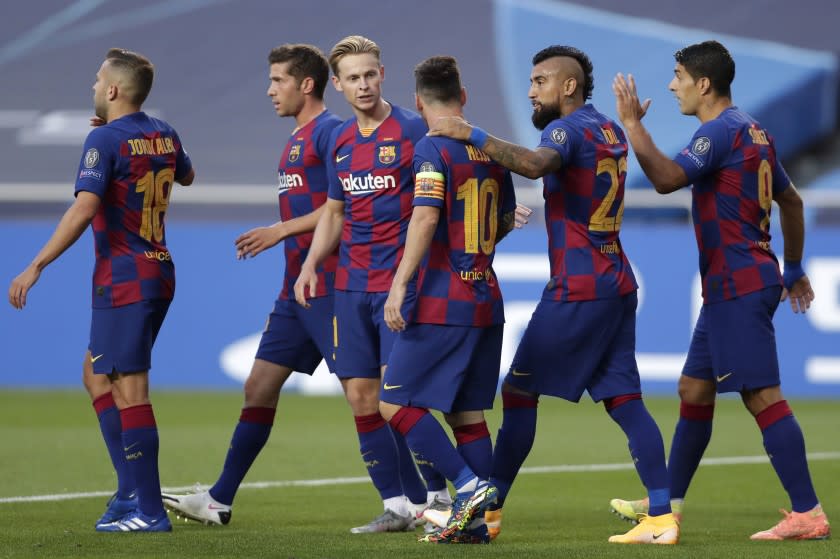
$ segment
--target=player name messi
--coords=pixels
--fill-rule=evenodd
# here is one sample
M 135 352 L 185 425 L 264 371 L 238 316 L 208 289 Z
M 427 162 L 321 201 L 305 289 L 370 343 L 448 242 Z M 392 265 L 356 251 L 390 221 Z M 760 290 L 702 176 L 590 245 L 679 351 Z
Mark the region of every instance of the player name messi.
M 397 188 L 396 179 L 392 175 L 380 176 L 376 176 L 370 173 L 361 177 L 350 174 L 347 177 L 341 178 L 342 187 L 344 191 L 353 194 L 362 194 L 379 190 L 390 189 Z
M 148 138 L 128 139 L 127 141 L 130 156 L 147 155 L 151 156 L 175 153 L 176 151 L 173 141 L 171 137 Z

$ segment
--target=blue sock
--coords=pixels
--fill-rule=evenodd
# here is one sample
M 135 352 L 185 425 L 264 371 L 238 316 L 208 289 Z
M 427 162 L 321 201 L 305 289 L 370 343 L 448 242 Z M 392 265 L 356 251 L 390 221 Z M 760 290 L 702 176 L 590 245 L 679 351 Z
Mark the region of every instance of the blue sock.
M 237 490 L 251 466 L 269 438 L 273 423 L 276 409 L 269 407 L 242 408 L 239 421 L 234 431 L 221 475 L 209 491 L 211 497 L 220 503 L 232 506 Z
M 453 433 L 457 444 L 457 450 L 471 470 L 481 479 L 486 480 L 490 477 L 492 466 L 492 444 L 486 422 L 482 422 L 468 425 L 463 425 L 453 429 Z
M 135 490 L 135 484 L 126 460 L 123 449 L 122 432 L 122 424 L 120 418 L 120 413 L 116 406 L 111 391 L 93 400 L 93 405 L 98 417 L 101 432 L 110 456 L 112 464 L 117 476 L 117 488 L 116 493 L 119 499 L 127 499 Z
M 695 405 L 681 402 L 680 409 L 680 415 L 673 438 L 668 461 L 668 466 L 670 493 L 671 498 L 684 499 L 690 483 L 708 444 L 711 437 L 713 421 L 714 405 Z
M 762 431 L 764 446 L 774 468 L 784 488 L 790 496 L 793 512 L 806 512 L 814 508 L 818 503 L 807 464 L 804 439 L 801 429 L 786 401 L 782 400 L 768 407 L 756 416 L 756 420 Z
M 389 427 L 395 443 L 399 458 L 399 474 L 403 493 L 414 505 L 424 504 L 426 501 L 426 486 L 423 482 L 418 474 L 419 461 L 428 464 L 426 460 L 419 460 L 417 464 L 402 434 Z M 440 476 L 436 471 L 425 464 L 425 469 L 434 472 L 438 478 Z
M 664 444 L 658 427 L 646 408 L 641 398 L 641 394 L 632 394 L 609 398 L 603 402 L 611 418 L 621 427 L 628 439 L 628 446 L 638 474 L 648 492 L 649 502 L 649 515 L 656 516 L 671 513 L 667 470 L 665 462 Z
M 507 392 L 502 390 L 503 406 L 503 420 L 497 436 L 493 459 L 490 481 L 498 488 L 498 502 L 491 508 L 501 508 L 508 494 L 518 472 L 531 450 L 536 432 L 537 412 L 538 399 Z
M 422 456 L 431 463 L 434 468 L 455 484 L 456 489 L 475 476 L 454 447 L 439 422 L 426 409 L 407 407 L 402 407 L 390 420 L 391 426 L 397 431 L 403 434 L 409 447 L 416 453 Z
M 377 413 L 364 416 L 355 416 L 356 427 L 360 445 L 360 452 L 372 481 L 383 500 L 402 495 L 403 490 L 400 478 L 400 464 L 396 444 L 391 430 L 381 415 Z
M 165 513 L 162 503 L 158 465 L 159 438 L 151 404 L 145 404 L 122 409 L 120 414 L 123 431 L 122 436 L 122 442 L 126 460 L 136 482 L 136 492 L 138 500 L 138 509 L 146 516 L 159 516 Z

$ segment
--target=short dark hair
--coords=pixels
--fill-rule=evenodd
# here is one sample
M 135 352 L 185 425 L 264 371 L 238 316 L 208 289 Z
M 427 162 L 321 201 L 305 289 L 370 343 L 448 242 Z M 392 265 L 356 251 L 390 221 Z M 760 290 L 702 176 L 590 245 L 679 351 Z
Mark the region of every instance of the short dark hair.
M 130 100 L 133 103 L 139 106 L 145 101 L 152 87 L 154 76 L 154 66 L 148 58 L 138 53 L 119 48 L 112 48 L 108 50 L 105 58 L 110 64 L 114 68 L 126 75 L 134 87 Z
M 423 98 L 443 103 L 459 102 L 462 88 L 456 59 L 450 56 L 433 56 L 420 63 L 415 67 L 414 72 L 416 83 L 416 92 Z
M 287 72 L 299 82 L 308 77 L 313 78 L 314 84 L 313 95 L 318 99 L 323 99 L 325 88 L 329 78 L 329 66 L 326 58 L 322 51 L 315 46 L 307 44 L 285 44 L 272 49 L 267 57 L 270 64 L 289 63 Z
M 718 41 L 709 40 L 682 48 L 674 53 L 675 61 L 682 65 L 695 81 L 703 77 L 707 77 L 713 89 L 721 96 L 731 98 L 731 85 L 735 76 L 735 63 L 729 51 Z
M 572 58 L 578 62 L 584 74 L 584 82 L 582 86 L 583 100 L 591 99 L 594 87 L 593 72 L 593 65 L 589 57 L 582 51 L 574 47 L 562 45 L 552 45 L 542 50 L 535 54 L 532 60 L 532 65 L 536 65 L 550 58 L 559 57 L 567 57 Z

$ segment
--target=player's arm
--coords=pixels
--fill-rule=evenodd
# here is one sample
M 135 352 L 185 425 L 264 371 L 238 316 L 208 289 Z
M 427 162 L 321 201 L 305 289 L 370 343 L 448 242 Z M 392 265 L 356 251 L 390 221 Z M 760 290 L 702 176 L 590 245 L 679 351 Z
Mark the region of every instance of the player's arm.
M 794 186 L 791 182 L 788 187 L 781 191 L 774 194 L 774 199 L 779 206 L 781 227 L 784 243 L 784 271 L 783 278 L 785 289 L 782 299 L 789 298 L 792 310 L 796 312 L 806 312 L 815 296 L 810 282 L 801 265 L 803 255 L 805 234 L 803 200 Z
M 642 104 L 639 100 L 633 75 L 628 75 L 627 80 L 619 72 L 613 82 L 613 89 L 616 99 L 616 110 L 623 127 L 642 169 L 659 194 L 668 194 L 689 185 L 689 180 L 684 169 L 658 149 L 641 121 L 650 106 L 652 100 L 648 99 Z
M 315 228 L 313 239 L 307 257 L 302 265 L 301 273 L 294 285 L 295 297 L 299 304 L 308 308 L 309 305 L 306 300 L 306 288 L 309 287 L 309 297 L 315 297 L 317 282 L 317 274 L 316 269 L 335 249 L 339 243 L 344 222 L 344 201 L 331 198 L 328 198 L 325 204 L 321 206 L 322 210 Z
M 464 141 L 468 141 L 479 148 L 497 163 L 514 172 L 531 179 L 539 178 L 556 171 L 562 166 L 562 158 L 556 150 L 540 147 L 533 150 L 526 147 L 505 141 L 488 134 L 481 129 L 473 126 L 460 117 L 449 116 L 439 118 L 433 123 L 428 136 L 445 136 Z
M 9 301 L 16 309 L 21 309 L 25 306 L 28 291 L 38 280 L 42 271 L 76 241 L 90 224 L 97 212 L 100 204 L 100 199 L 98 195 L 85 191 L 79 191 L 73 204 L 64 214 L 51 237 L 26 269 L 13 280 L 9 289 Z
M 235 241 L 237 259 L 252 257 L 276 245 L 287 238 L 314 231 L 326 205 L 322 205 L 309 213 L 284 222 L 280 221 L 270 226 L 255 228 L 239 236 Z
M 401 314 L 401 308 L 404 301 L 408 284 L 414 277 L 421 262 L 429 248 L 440 218 L 440 209 L 435 206 L 418 205 L 414 207 L 407 231 L 406 241 L 403 255 L 394 277 L 384 308 L 385 322 L 392 331 L 399 331 L 405 329 L 405 321 Z

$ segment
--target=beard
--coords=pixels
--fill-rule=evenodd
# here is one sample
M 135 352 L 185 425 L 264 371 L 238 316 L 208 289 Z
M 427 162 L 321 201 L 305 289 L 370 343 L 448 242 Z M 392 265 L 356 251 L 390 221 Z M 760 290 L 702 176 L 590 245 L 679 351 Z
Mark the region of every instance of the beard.
M 551 106 L 543 105 L 540 109 L 535 108 L 531 117 L 533 125 L 539 130 L 542 130 L 551 122 L 562 117 L 560 110 L 559 104 Z

